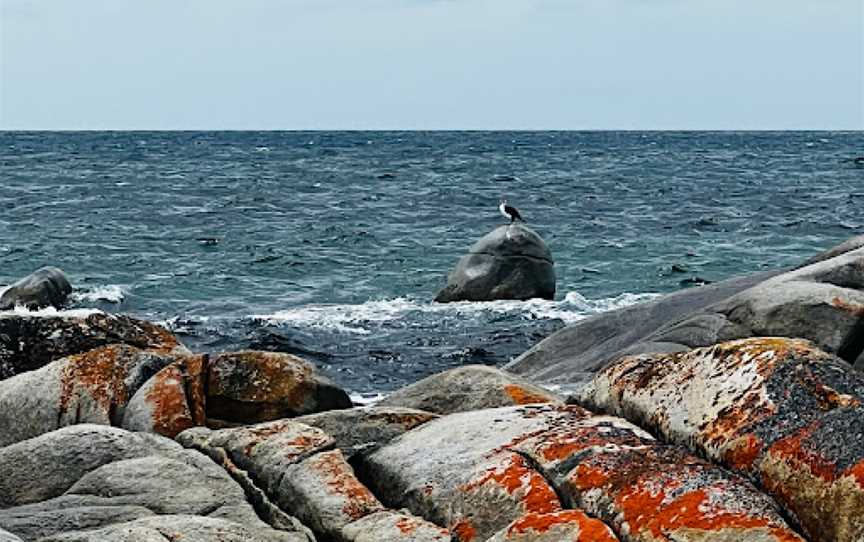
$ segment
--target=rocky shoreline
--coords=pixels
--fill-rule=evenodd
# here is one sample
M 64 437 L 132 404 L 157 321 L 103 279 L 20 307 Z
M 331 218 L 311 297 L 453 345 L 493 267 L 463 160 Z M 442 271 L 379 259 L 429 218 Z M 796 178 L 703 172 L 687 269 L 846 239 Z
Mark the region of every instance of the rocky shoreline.
M 456 540 L 461 542 L 664 541 L 864 541 L 864 319 L 864 237 L 857 237 L 796 267 L 676 292 L 651 302 L 592 317 L 555 333 L 505 367 L 465 366 L 432 376 L 397 391 L 374 406 L 353 406 L 347 394 L 306 361 L 290 354 L 251 351 L 201 354 L 191 352 L 163 327 L 123 315 L 5 312 L 0 321 L 0 541 L 76 541 L 223 540 L 380 542 Z M 6 290 L 3 301 L 37 307 L 56 304 L 62 276 L 48 270 Z

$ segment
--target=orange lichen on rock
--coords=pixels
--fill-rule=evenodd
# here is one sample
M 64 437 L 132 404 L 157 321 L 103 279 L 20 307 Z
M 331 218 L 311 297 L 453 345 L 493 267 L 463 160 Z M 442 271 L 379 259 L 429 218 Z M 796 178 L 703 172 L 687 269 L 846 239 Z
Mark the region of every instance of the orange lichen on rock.
M 87 352 L 70 356 L 62 370 L 59 403 L 59 412 L 63 416 L 74 398 L 80 398 L 81 393 L 86 393 L 99 407 L 105 414 L 106 422 L 116 421 L 108 419 L 120 405 L 124 405 L 129 399 L 124 381 L 127 376 L 127 368 L 119 362 L 120 357 L 138 351 L 131 347 L 120 345 L 110 345 L 91 350 Z
M 507 530 L 507 534 L 511 535 L 531 533 L 542 534 L 557 526 L 568 525 L 573 525 L 578 528 L 579 536 L 572 542 L 617 542 L 609 527 L 597 519 L 591 518 L 580 510 L 565 510 L 559 512 L 543 514 L 533 513 L 527 514 L 513 522 Z
M 510 495 L 518 498 L 525 512 L 546 513 L 557 511 L 561 509 L 560 503 L 554 491 L 545 480 L 542 475 L 528 466 L 526 460 L 518 454 L 512 453 L 503 456 L 501 462 L 490 468 L 479 478 L 461 487 L 462 491 L 471 492 L 492 485 L 500 487 Z
M 401 517 L 395 524 L 396 528 L 403 534 L 409 535 L 413 533 L 417 528 L 419 524 L 418 520 L 413 518 L 405 517 Z
M 834 297 L 831 302 L 832 306 L 836 307 L 860 317 L 864 317 L 864 305 L 859 305 L 847 302 L 839 297 Z
M 509 384 L 504 386 L 504 391 L 512 400 L 514 404 L 521 405 L 539 403 L 548 403 L 553 401 L 552 397 L 527 390 L 523 387 L 515 384 Z
M 344 504 L 341 510 L 352 522 L 374 512 L 384 510 L 383 506 L 367 487 L 362 484 L 355 476 L 352 467 L 347 463 L 339 449 L 320 453 L 307 460 L 308 466 L 320 473 L 330 491 L 344 498 Z
M 476 530 L 467 519 L 463 519 L 451 526 L 450 531 L 452 532 L 459 542 L 472 542 L 477 536 Z
M 185 390 L 184 373 L 176 363 L 159 371 L 148 385 L 146 401 L 152 408 L 152 431 L 172 439 L 181 432 L 196 425 L 195 421 L 189 407 Z
M 758 438 L 753 435 L 746 435 L 729 446 L 724 453 L 723 460 L 725 464 L 734 469 L 744 472 L 749 472 L 756 467 L 755 463 L 763 451 L 763 444 Z
M 828 482 L 834 481 L 837 477 L 837 465 L 805 444 L 807 440 L 818 427 L 818 421 L 795 433 L 773 443 L 767 452 L 772 458 L 781 460 L 788 464 L 793 464 L 796 469 L 807 469 L 811 474 Z

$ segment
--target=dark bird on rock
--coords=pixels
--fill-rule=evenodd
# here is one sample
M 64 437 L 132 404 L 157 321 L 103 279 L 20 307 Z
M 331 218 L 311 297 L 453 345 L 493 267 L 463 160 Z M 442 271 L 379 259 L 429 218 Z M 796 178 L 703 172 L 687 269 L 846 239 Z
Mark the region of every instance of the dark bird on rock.
M 507 204 L 507 200 L 502 198 L 499 208 L 500 213 L 505 217 L 510 219 L 511 224 L 518 220 L 518 221 L 525 222 L 517 209 Z

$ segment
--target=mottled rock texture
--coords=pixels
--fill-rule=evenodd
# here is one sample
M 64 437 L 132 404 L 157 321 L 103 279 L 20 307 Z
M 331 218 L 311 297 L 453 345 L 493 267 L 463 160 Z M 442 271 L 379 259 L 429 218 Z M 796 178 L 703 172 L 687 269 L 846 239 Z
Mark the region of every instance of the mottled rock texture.
M 449 415 L 426 423 L 357 461 L 361 479 L 390 507 L 404 507 L 434 523 L 447 526 L 459 541 L 482 541 L 494 536 L 516 536 L 515 530 L 508 534 L 513 525 L 525 527 L 531 522 L 538 537 L 548 527 L 562 533 L 583 531 L 610 536 L 602 523 L 574 513 L 566 522 L 557 514 L 575 506 L 606 520 L 624 541 L 669 540 L 684 541 L 725 540 L 731 532 L 745 540 L 751 535 L 761 540 L 784 541 L 800 540 L 784 522 L 771 499 L 755 489 L 749 482 L 695 457 L 682 448 L 658 443 L 648 434 L 623 419 L 595 415 L 581 408 L 546 404 L 480 410 Z M 630 508 L 630 491 L 651 505 L 635 513 Z M 689 505 L 697 508 L 682 516 L 680 507 Z
M 21 307 L 29 309 L 37 309 L 52 306 L 56 308 L 62 307 L 72 290 L 71 286 L 63 271 L 55 267 L 43 267 L 5 289 L 0 296 L 0 310 L 7 310 L 16 307 Z
M 349 525 L 373 513 L 384 511 L 385 507 L 357 478 L 340 450 L 334 448 L 335 440 L 319 429 L 291 420 L 286 419 L 251 426 L 213 431 L 203 428 L 194 428 L 180 434 L 177 439 L 185 446 L 197 449 L 217 460 L 227 460 L 237 468 L 241 469 L 270 502 L 297 518 L 326 540 L 347 541 L 351 539 L 342 531 Z
M 543 514 L 528 514 L 514 521 L 504 529 L 491 538 L 486 542 L 618 542 L 617 538 L 609 527 L 579 510 L 564 510 L 559 512 Z
M 138 388 L 161 369 L 174 361 L 174 356 L 151 350 L 142 350 L 128 345 L 112 345 L 98 348 L 51 362 L 40 369 L 23 373 L 0 382 L 0 447 L 43 434 L 64 426 L 85 423 L 119 425 L 123 417 L 126 404 Z
M 555 292 L 555 280 L 554 263 L 549 249 L 538 234 L 523 224 L 502 225 L 478 240 L 460 260 L 449 276 L 447 285 L 436 295 L 435 302 L 471 301 L 486 301 L 506 299 L 524 300 L 534 298 L 553 299 Z
M 769 272 L 675 293 L 651 302 L 595 316 L 555 333 L 507 365 L 505 369 L 541 382 L 572 382 L 590 379 L 590 374 L 623 355 L 680 352 L 729 340 L 766 335 L 807 338 L 850 363 L 864 366 L 864 248 L 859 237 L 814 258 L 806 265 L 783 273 Z
M 435 374 L 394 392 L 378 403 L 381 406 L 396 406 L 414 408 L 438 414 L 448 414 L 457 412 L 487 408 L 535 403 L 562 403 L 562 398 L 522 378 L 493 367 L 481 365 L 468 365 Z
M 342 531 L 347 542 L 451 542 L 451 536 L 448 531 L 417 517 L 405 512 L 397 512 L 388 510 L 368 515 L 346 526 Z
M 0 448 L 0 521 L 1 527 L 25 540 L 53 539 L 90 540 L 137 540 L 136 535 L 153 537 L 148 531 L 188 533 L 191 540 L 205 540 L 205 533 L 215 533 L 222 527 L 228 532 L 245 533 L 249 539 L 288 542 L 308 542 L 312 539 L 303 530 L 287 531 L 274 530 L 260 519 L 245 498 L 243 491 L 221 468 L 199 453 L 184 449 L 176 443 L 156 435 L 133 433 L 107 426 L 79 424 Z M 84 531 L 105 528 L 99 535 Z
M 601 371 L 579 398 L 587 407 L 603 409 L 627 418 L 751 478 L 780 503 L 788 515 L 796 520 L 811 540 L 853 542 L 864 538 L 864 376 L 840 359 L 821 350 L 809 341 L 783 338 L 754 338 L 721 344 L 688 352 L 627 357 Z
M 147 350 L 152 350 L 169 354 L 189 353 L 170 332 L 157 325 L 125 316 L 97 313 L 86 316 L 42 315 L 0 314 L 0 380 L 20 373 L 37 369 L 54 360 L 110 344 L 124 344 Z
M 299 357 L 288 354 L 254 351 L 244 351 L 210 356 L 207 373 L 207 417 L 224 421 L 240 423 L 252 423 L 334 409 L 349 408 L 353 405 L 346 392 L 315 371 L 314 366 Z

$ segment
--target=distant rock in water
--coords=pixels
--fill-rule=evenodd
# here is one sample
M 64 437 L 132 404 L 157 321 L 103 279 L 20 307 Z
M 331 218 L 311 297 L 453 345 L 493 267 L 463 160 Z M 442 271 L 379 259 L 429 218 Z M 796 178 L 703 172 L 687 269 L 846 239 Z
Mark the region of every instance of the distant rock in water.
M 553 299 L 555 291 L 555 280 L 554 263 L 549 249 L 538 234 L 523 224 L 501 225 L 482 238 L 470 248 L 469 253 L 462 257 L 448 279 L 448 283 L 435 297 L 435 302 L 476 301 L 485 301 L 511 299 L 524 300 L 535 298 Z
M 52 306 L 58 308 L 62 306 L 71 292 L 72 288 L 63 271 L 55 267 L 43 267 L 12 285 L 0 295 L 0 310 L 8 310 L 20 305 L 29 309 L 37 309 Z

